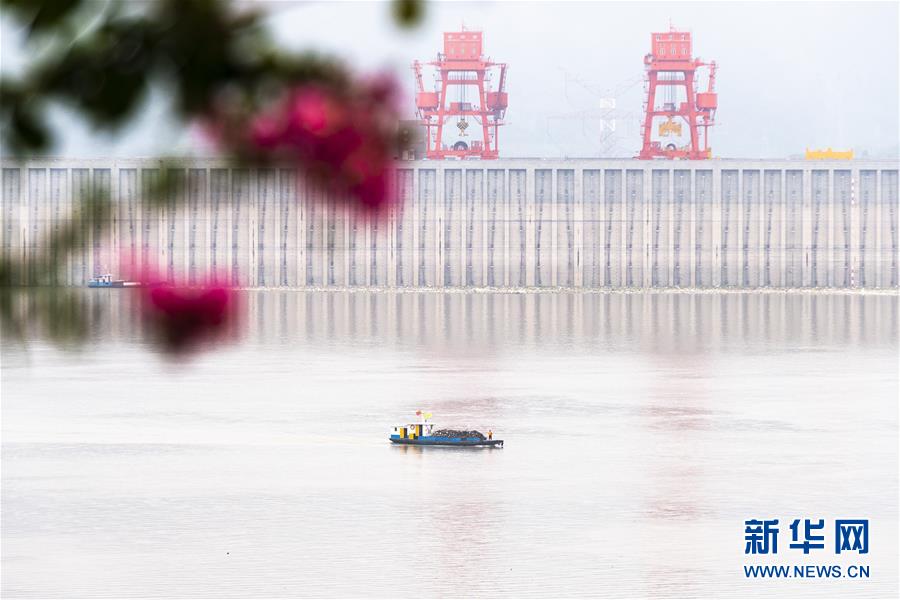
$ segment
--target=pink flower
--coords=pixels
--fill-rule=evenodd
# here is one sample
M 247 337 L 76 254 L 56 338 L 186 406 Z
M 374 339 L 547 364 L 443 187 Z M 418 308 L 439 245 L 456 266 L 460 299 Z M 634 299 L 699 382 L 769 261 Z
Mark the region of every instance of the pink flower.
M 308 174 L 340 193 L 350 193 L 364 209 L 377 210 L 383 208 L 390 199 L 389 184 L 398 115 L 396 84 L 388 77 L 379 77 L 348 90 L 317 84 L 305 84 L 294 90 L 271 111 L 255 116 L 249 126 L 249 140 L 254 152 L 288 157 L 299 162 Z
M 175 354 L 182 354 L 196 349 L 204 342 L 220 341 L 225 338 L 228 331 L 235 320 L 237 300 L 235 291 L 225 286 L 213 286 L 194 288 L 177 287 L 167 283 L 154 283 L 149 280 L 144 280 L 144 314 L 146 322 L 161 344 L 164 351 Z
M 336 98 L 330 96 L 322 89 L 315 87 L 306 87 L 297 92 L 290 106 L 292 120 L 289 123 L 293 130 L 302 135 L 309 134 L 318 137 L 325 137 L 339 128 L 348 120 L 345 107 L 340 104 Z

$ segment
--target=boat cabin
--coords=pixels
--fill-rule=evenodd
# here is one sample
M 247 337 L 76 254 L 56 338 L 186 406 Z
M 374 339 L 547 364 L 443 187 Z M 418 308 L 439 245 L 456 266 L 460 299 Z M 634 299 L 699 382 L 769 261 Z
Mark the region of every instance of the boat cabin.
M 434 425 L 430 423 L 414 423 L 416 424 L 403 425 L 394 427 L 392 433 L 392 437 L 397 436 L 398 439 L 417 439 L 423 437 L 428 437 L 432 435 Z

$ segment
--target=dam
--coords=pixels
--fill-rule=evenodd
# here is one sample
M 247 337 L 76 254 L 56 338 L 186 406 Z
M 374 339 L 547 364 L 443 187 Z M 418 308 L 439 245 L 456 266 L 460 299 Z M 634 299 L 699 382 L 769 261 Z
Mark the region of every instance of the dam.
M 295 168 L 235 168 L 221 159 L 189 159 L 174 167 L 154 159 L 67 159 L 3 160 L 0 244 L 4 256 L 26 260 L 46 252 L 48 236 L 69 218 L 84 229 L 83 241 L 61 267 L 61 283 L 81 287 L 94 275 L 149 269 L 179 283 L 199 286 L 211 278 L 241 287 L 528 288 L 741 288 L 898 288 L 898 162 L 894 160 L 823 161 L 730 159 L 696 160 L 571 159 L 425 160 L 399 162 L 396 171 L 396 201 L 383 218 L 370 219 L 346 208 L 345 202 L 302 180 Z M 80 200 L 99 192 L 113 199 L 110 222 L 101 227 L 84 216 Z M 158 182 L 164 167 L 174 183 L 168 203 L 141 202 Z

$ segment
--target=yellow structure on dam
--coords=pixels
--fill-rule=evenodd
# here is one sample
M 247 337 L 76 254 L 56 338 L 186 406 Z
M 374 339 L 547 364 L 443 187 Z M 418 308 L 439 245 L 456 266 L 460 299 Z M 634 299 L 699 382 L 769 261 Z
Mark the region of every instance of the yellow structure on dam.
M 811 150 L 807 148 L 805 151 L 805 160 L 852 160 L 854 157 L 854 150 L 840 151 L 832 150 L 830 147 L 825 150 Z

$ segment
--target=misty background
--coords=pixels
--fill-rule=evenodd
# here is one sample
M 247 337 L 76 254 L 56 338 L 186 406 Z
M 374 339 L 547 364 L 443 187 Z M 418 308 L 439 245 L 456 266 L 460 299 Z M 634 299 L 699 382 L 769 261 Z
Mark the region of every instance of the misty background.
M 382 2 L 242 2 L 238 6 L 265 10 L 267 27 L 286 50 L 314 49 L 339 56 L 360 72 L 392 71 L 407 92 L 407 118 L 414 119 L 412 60 L 431 61 L 442 48 L 442 32 L 466 28 L 483 31 L 485 55 L 509 65 L 508 82 L 510 105 L 500 135 L 501 157 L 632 157 L 639 150 L 645 56 L 649 51 L 651 32 L 667 31 L 670 25 L 693 32 L 694 57 L 718 62 L 717 84 L 720 105 L 709 137 L 715 158 L 783 158 L 801 155 L 805 148 L 854 149 L 857 157 L 894 158 L 900 155 L 898 11 L 897 2 L 449 2 L 428 2 L 425 21 L 411 32 L 398 28 L 391 18 L 389 6 Z M 51 155 L 90 157 L 104 156 L 135 157 L 179 153 L 206 155 L 214 152 L 195 126 L 186 128 L 171 117 L 165 89 L 149 93 L 133 126 L 117 134 L 95 132 L 64 107 L 54 107 L 51 121 L 61 136 Z M 14 75 L 41 50 L 28 44 L 17 23 L 4 13 L 0 18 L 0 71 Z

